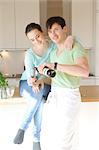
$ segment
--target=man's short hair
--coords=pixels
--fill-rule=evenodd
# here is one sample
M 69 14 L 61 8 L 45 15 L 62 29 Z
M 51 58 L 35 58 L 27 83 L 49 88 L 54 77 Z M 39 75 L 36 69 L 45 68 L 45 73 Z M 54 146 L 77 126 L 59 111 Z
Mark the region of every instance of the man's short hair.
M 59 16 L 52 16 L 54 17 L 50 17 L 46 22 L 46 27 L 47 29 L 51 29 L 52 25 L 56 23 L 59 24 L 62 28 L 67 25 L 66 24 L 66 23 L 64 19 L 65 18 L 63 18 Z

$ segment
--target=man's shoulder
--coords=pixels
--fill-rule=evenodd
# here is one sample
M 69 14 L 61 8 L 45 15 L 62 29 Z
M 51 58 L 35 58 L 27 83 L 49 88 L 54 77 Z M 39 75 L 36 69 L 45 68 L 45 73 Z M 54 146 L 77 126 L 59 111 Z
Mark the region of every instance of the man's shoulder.
M 86 57 L 87 55 L 85 48 L 82 46 L 82 44 L 76 41 L 72 50 L 72 55 L 75 57 Z
M 82 44 L 78 41 L 74 41 L 73 48 L 73 50 L 84 50 L 84 48 Z

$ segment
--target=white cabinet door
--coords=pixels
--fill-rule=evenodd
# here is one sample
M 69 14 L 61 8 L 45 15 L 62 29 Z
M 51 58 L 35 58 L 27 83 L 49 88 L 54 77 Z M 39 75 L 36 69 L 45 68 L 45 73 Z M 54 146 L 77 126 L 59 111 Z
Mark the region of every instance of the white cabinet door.
M 99 65 L 98 67 L 99 61 L 99 13 L 96 13 L 96 44 L 95 57 L 95 76 L 99 76 L 99 68 L 98 70 Z
M 78 37 L 78 39 L 79 37 L 82 43 L 83 43 L 84 47 L 88 48 L 93 47 L 93 35 L 92 37 L 93 31 L 93 9 L 94 5 L 93 4 L 93 0 L 72 0 L 72 33 L 73 35 Z
M 96 0 L 96 11 L 98 11 L 99 13 L 99 0 Z
M 14 0 L 0 0 L 0 49 L 7 49 L 14 48 L 15 46 L 15 32 L 14 17 Z
M 39 0 L 0 0 L 0 49 L 24 49 L 28 48 L 30 43 L 26 37 L 25 34 L 25 29 L 26 25 L 32 22 L 37 22 L 38 24 L 40 19 L 39 16 Z
M 21 48 L 27 48 L 31 45 L 29 45 L 30 43 L 26 37 L 25 34 L 25 29 L 27 25 L 28 24 L 32 22 L 40 23 L 39 22 L 40 18 L 39 17 L 39 0 L 15 0 L 15 10 L 16 26 L 15 32 L 16 34 L 16 48 L 20 49 Z

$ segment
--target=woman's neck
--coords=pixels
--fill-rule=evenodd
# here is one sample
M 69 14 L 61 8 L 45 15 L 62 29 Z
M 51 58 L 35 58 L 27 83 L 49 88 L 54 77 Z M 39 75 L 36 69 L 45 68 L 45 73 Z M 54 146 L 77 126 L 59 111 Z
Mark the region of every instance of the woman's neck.
M 47 42 L 46 42 L 40 47 L 33 47 L 33 52 L 37 55 L 42 57 L 46 52 L 47 52 L 49 43 Z

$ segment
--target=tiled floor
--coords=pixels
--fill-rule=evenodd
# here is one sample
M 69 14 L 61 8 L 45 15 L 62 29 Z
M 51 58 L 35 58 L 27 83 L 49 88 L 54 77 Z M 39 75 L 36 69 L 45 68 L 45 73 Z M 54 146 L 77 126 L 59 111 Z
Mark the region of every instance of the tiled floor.
M 6 149 L 15 150 L 33 150 L 32 147 L 32 138 L 31 125 L 30 128 L 27 130 L 23 144 L 19 145 L 17 145 L 13 144 L 13 139 L 16 133 L 20 122 L 24 112 L 26 105 L 21 103 L 22 104 L 15 104 L 17 105 L 12 104 L 8 105 L 1 105 L 0 103 L 0 150 L 8 150 Z M 81 104 L 80 119 L 79 127 L 80 135 L 80 145 L 79 150 L 99 150 L 99 103 L 97 102 L 93 102 L 87 103 L 89 102 L 84 102 Z

